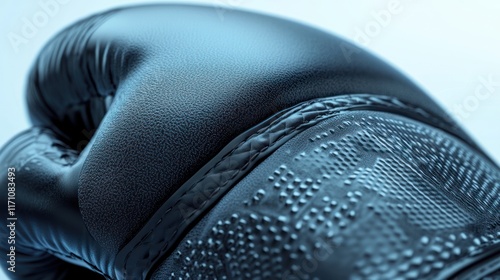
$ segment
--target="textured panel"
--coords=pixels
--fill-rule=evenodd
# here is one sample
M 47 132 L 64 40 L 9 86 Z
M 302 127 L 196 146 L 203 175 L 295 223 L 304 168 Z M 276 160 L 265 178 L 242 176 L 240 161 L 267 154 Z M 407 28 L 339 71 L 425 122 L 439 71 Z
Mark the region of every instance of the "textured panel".
M 389 110 L 413 117 L 435 125 L 440 128 L 444 124 L 427 112 L 405 103 L 395 98 L 383 96 L 374 96 L 367 94 L 356 94 L 345 96 L 314 100 L 302 103 L 276 115 L 235 139 L 221 151 L 218 155 L 187 182 L 157 210 L 155 214 L 136 236 L 122 249 L 116 260 L 117 275 L 121 278 L 145 278 L 150 272 L 150 268 L 171 251 L 190 227 L 201 217 L 229 190 L 259 162 L 271 154 L 283 144 L 299 133 L 327 118 L 353 110 L 365 109 L 378 110 Z M 358 159 L 353 153 L 354 149 L 349 142 L 349 136 L 343 144 L 351 146 L 345 153 L 342 144 L 336 148 L 334 152 L 339 154 L 340 161 L 333 161 L 335 172 L 343 172 L 349 167 L 354 167 Z
M 446 277 L 458 272 L 466 265 L 477 262 L 497 245 L 500 239 L 499 193 L 500 181 L 498 168 L 489 164 L 455 139 L 423 124 L 390 114 L 371 112 L 356 112 L 326 120 L 291 140 L 261 164 L 229 192 L 221 201 L 185 238 L 175 251 L 155 273 L 153 279 L 163 279 L 167 275 L 174 279 L 269 279 L 433 279 Z

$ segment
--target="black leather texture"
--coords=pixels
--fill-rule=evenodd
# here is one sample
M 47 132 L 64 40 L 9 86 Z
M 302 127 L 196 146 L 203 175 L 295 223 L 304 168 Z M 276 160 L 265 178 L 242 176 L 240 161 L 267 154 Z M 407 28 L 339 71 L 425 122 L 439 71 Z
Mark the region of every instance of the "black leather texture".
M 196 225 L 155 273 L 152 279 L 427 279 L 486 279 L 488 274 L 500 269 L 500 199 L 498 195 L 500 179 L 498 167 L 491 165 L 461 142 L 434 128 L 407 118 L 387 113 L 361 110 L 334 116 L 322 121 L 291 139 L 246 176 Z
M 367 52 L 331 34 L 287 20 L 236 10 L 226 13 L 223 22 L 212 7 L 181 5 L 147 5 L 111 10 L 80 21 L 60 32 L 41 52 L 30 73 L 26 97 L 33 128 L 17 136 L 0 150 L 0 184 L 7 186 L 7 167 L 16 168 L 18 212 L 18 268 L 17 279 L 73 279 L 75 274 L 90 279 L 183 279 L 191 277 L 203 279 L 280 278 L 301 279 L 364 278 L 397 276 L 435 279 L 474 273 L 479 266 L 489 273 L 495 270 L 488 258 L 493 260 L 499 235 L 499 170 L 462 129 L 423 91 L 392 67 Z M 310 274 L 295 271 L 296 261 L 309 258 L 317 239 L 337 238 L 335 253 Z M 408 269 L 401 255 L 427 259 L 433 246 L 448 246 L 449 238 L 460 239 L 463 233 L 467 238 L 438 253 L 450 256 L 429 269 L 422 262 Z M 271 172 L 290 169 L 308 184 L 293 185 L 284 193 L 275 185 L 286 175 L 275 177 Z M 330 211 L 319 225 L 312 213 L 325 197 L 336 200 L 341 212 Z M 295 232 L 278 233 L 271 231 L 295 227 L 301 220 L 304 227 Z M 385 247 L 384 251 L 362 254 L 359 248 Z M 279 238 L 274 241 L 253 242 L 250 238 Z M 420 246 L 418 242 L 425 237 L 434 245 Z M 393 252 L 400 263 L 385 260 Z M 319 155 L 325 144 L 330 155 Z M 270 270 L 263 267 L 274 262 L 279 263 Z M 289 212 L 297 202 L 299 213 Z M 395 126 L 385 132 L 378 126 Z M 327 138 L 340 145 L 331 148 Z M 265 226 L 266 234 L 253 232 Z M 0 197 L 7 205 L 6 191 Z

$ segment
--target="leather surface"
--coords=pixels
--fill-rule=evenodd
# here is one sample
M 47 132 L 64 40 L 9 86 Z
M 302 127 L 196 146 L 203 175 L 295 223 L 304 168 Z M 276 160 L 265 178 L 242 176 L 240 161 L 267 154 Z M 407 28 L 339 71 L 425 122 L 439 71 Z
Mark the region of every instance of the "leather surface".
M 15 273 L 9 271 L 5 272 L 14 279 L 67 279 L 79 275 L 88 279 L 102 279 L 99 275 L 87 269 L 99 270 L 104 269 L 109 265 L 110 260 L 109 256 L 105 251 L 101 250 L 89 233 L 83 221 L 78 204 L 78 173 L 73 172 L 78 169 L 77 155 L 59 140 L 55 138 L 53 133 L 49 129 L 33 128 L 19 135 L 0 150 L 0 182 L 2 186 L 8 186 L 8 170 L 12 168 L 15 175 L 13 180 L 15 193 L 13 201 L 14 208 L 13 215 L 7 215 L 8 211 L 2 211 L 1 216 L 5 221 L 9 218 L 15 218 L 15 243 L 9 244 L 15 247 L 16 260 Z M 1 195 L 1 202 L 7 206 L 7 188 Z M 6 227 L 2 227 L 2 236 L 10 235 Z M 7 259 L 6 254 L 2 254 L 2 259 Z M 6 270 L 7 265 L 1 267 Z
M 117 256 L 115 263 L 117 274 L 121 278 L 146 279 L 162 259 L 171 254 L 173 249 L 179 241 L 197 221 L 202 217 L 240 180 L 261 161 L 278 149 L 279 147 L 304 130 L 334 116 L 362 110 L 381 111 L 391 112 L 432 123 L 437 126 L 443 126 L 439 119 L 432 118 L 430 114 L 420 108 L 411 106 L 393 97 L 364 94 L 355 94 L 322 99 L 317 99 L 301 103 L 284 111 L 270 120 L 245 133 L 234 140 L 205 166 L 179 188 L 177 192 L 162 205 L 143 227 L 139 233 L 123 248 Z
M 69 144 L 76 147 L 84 133 L 90 133 L 100 124 L 82 171 L 79 191 L 81 211 L 91 233 L 108 250 L 116 252 L 177 188 L 236 136 L 281 110 L 305 100 L 341 94 L 362 92 L 391 95 L 426 109 L 444 119 L 449 120 L 429 97 L 399 73 L 372 55 L 360 50 L 347 60 L 342 49 L 356 48 L 329 34 L 295 23 L 261 15 L 236 11 L 230 13 L 221 21 L 212 7 L 199 7 L 160 5 L 117 10 L 82 21 L 59 35 L 41 53 L 31 75 L 28 102 L 33 124 L 53 127 L 63 139 L 70 139 Z M 109 100 L 108 96 L 114 96 L 114 101 L 102 122 Z M 450 123 L 450 131 L 468 138 Z M 125 209 L 141 209 L 141 211 L 129 211 Z
M 26 271 L 16 275 L 21 279 L 62 279 L 89 272 L 89 278 L 98 278 L 97 274 L 119 279 L 124 271 L 114 261 L 135 251 L 128 247 L 154 219 L 162 207 L 184 192 L 183 187 L 231 150 L 235 141 L 249 136 L 281 117 L 286 124 L 290 119 L 284 118 L 296 107 L 320 98 L 352 98 L 360 94 L 368 95 L 366 106 L 378 111 L 388 111 L 412 118 L 442 131 L 457 141 L 461 141 L 477 154 L 484 154 L 437 104 L 403 75 L 374 56 L 330 34 L 286 20 L 240 11 L 226 13 L 223 22 L 212 7 L 173 5 L 151 5 L 117 9 L 87 18 L 62 31 L 43 49 L 34 65 L 28 82 L 27 101 L 34 128 L 18 136 L 0 151 L 1 172 L 12 166 L 17 169 L 20 203 L 26 205 L 19 213 L 19 253 L 27 256 L 18 259 Z M 217 202 L 220 197 L 211 201 L 196 218 L 190 221 L 174 239 L 177 243 Z M 158 255 L 161 260 L 178 244 L 173 242 L 167 250 Z M 375 108 L 369 107 L 380 100 L 392 100 Z M 291 127 L 289 137 L 299 133 L 299 127 Z M 275 136 L 274 130 L 261 136 L 269 140 Z M 135 257 L 149 261 L 148 251 Z M 1 174 L 0 183 L 6 186 L 6 174 Z M 272 153 L 254 159 L 256 164 Z M 393 112 L 392 101 L 399 105 L 397 112 Z M 242 168 L 241 179 L 251 170 Z M 248 145 L 248 153 L 259 145 Z M 236 184 L 236 180 L 227 186 L 228 191 Z M 144 267 L 144 273 L 149 275 L 149 267 Z M 97 273 L 82 270 L 80 265 Z M 346 111 L 364 109 L 357 106 Z M 138 261 L 136 271 L 143 268 Z M 233 160 L 235 164 L 244 157 Z
M 153 275 L 152 279 L 437 279 L 486 279 L 488 275 L 500 270 L 500 170 L 455 138 L 422 123 L 392 114 L 362 110 L 331 117 L 295 136 L 260 164 L 244 178 L 197 224 Z M 477 266 L 467 267 L 471 262 Z

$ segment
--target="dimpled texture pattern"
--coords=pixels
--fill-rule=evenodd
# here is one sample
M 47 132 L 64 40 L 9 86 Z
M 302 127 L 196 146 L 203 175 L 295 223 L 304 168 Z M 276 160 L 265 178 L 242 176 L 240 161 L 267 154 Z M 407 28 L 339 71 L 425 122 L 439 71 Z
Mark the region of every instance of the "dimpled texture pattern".
M 375 96 L 367 94 L 355 94 L 323 99 L 317 99 L 302 103 L 278 114 L 272 118 L 249 131 L 228 145 L 229 151 L 225 149 L 206 166 L 181 187 L 173 196 L 169 198 L 136 236 L 122 249 L 115 262 L 118 278 L 139 278 L 144 279 L 149 273 L 152 266 L 172 249 L 185 234 L 188 228 L 198 220 L 229 190 L 259 162 L 271 154 L 284 143 L 299 133 L 327 118 L 354 110 L 364 109 L 391 111 L 441 127 L 446 126 L 426 111 L 403 102 L 394 97 L 380 96 Z
M 153 279 L 164 279 L 165 274 L 174 279 L 435 279 L 448 269 L 473 256 L 480 255 L 500 242 L 500 199 L 498 195 L 500 188 L 499 170 L 453 137 L 427 125 L 388 113 L 362 111 L 349 113 L 326 120 L 293 138 L 257 167 L 234 187 L 192 230 L 153 275 Z M 485 279 L 493 279 L 499 274 L 494 272 Z

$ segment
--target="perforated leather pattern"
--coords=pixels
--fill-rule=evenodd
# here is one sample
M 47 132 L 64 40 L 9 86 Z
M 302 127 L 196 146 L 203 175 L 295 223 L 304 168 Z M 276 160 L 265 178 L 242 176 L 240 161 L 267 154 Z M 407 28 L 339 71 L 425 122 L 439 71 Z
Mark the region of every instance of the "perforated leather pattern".
M 440 127 L 445 125 L 429 113 L 392 97 L 384 96 L 374 96 L 367 94 L 354 94 L 344 96 L 314 100 L 302 103 L 288 110 L 281 112 L 244 135 L 243 140 L 235 139 L 235 144 L 230 144 L 216 157 L 204 168 L 183 185 L 173 196 L 169 198 L 135 237 L 120 252 L 115 263 L 117 267 L 116 271 L 119 278 L 146 278 L 151 268 L 162 258 L 166 256 L 179 241 L 189 228 L 209 210 L 213 205 L 260 161 L 265 158 L 283 144 L 297 134 L 327 118 L 353 110 L 369 109 L 374 110 L 389 110 L 405 115 L 409 115 Z
M 454 138 L 424 124 L 390 114 L 371 112 L 357 112 L 325 121 L 294 138 L 275 153 L 238 184 L 187 236 L 173 254 L 158 270 L 155 275 L 170 275 L 172 279 L 268 279 L 433 279 L 450 276 L 460 270 L 464 265 L 479 261 L 484 253 L 493 249 L 500 240 L 500 199 L 498 195 L 500 184 L 500 171 Z

